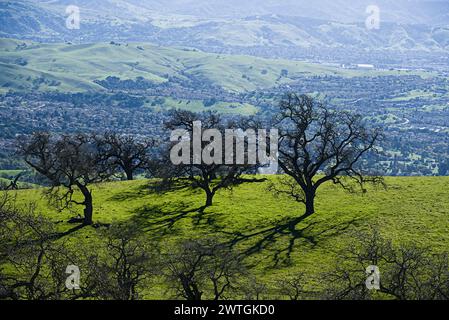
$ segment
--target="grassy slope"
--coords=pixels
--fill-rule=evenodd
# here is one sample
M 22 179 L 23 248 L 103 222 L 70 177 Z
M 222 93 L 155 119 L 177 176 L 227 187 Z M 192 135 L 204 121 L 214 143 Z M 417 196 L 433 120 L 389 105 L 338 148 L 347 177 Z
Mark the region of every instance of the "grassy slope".
M 222 113 L 234 113 L 246 115 L 251 115 L 257 113 L 258 108 L 253 105 L 246 103 L 236 103 L 218 102 L 209 107 L 205 107 L 203 100 L 174 99 L 166 97 L 164 103 L 160 104 L 158 102 L 157 106 L 151 106 L 152 99 L 149 97 L 149 103 L 145 104 L 153 110 L 172 109 L 174 108 L 187 110 L 195 112 L 208 111 L 216 111 Z
M 34 188 L 38 187 L 38 185 L 30 183 L 22 182 L 19 181 L 18 184 L 19 188 Z M 0 184 L 2 184 L 8 186 L 10 185 L 11 181 L 11 179 L 7 179 L 2 177 L 0 177 Z
M 0 170 L 0 176 L 3 177 L 13 177 L 21 173 L 24 170 Z
M 371 190 L 365 195 L 352 195 L 330 185 L 325 186 L 320 190 L 317 201 L 317 214 L 307 219 L 297 226 L 297 238 L 289 254 L 289 243 L 295 237 L 290 233 L 273 233 L 271 239 L 263 243 L 264 249 L 248 256 L 247 261 L 255 274 L 269 281 L 274 281 L 283 275 L 301 270 L 311 274 L 323 271 L 334 264 L 334 251 L 348 242 L 347 232 L 365 229 L 374 224 L 379 225 L 383 233 L 397 243 L 406 243 L 414 240 L 423 246 L 428 246 L 435 250 L 449 250 L 449 178 L 444 177 L 419 178 L 387 178 L 388 190 Z M 268 183 L 249 184 L 238 187 L 233 192 L 221 191 L 216 197 L 214 206 L 208 209 L 201 215 L 196 212 L 187 212 L 203 205 L 203 194 L 185 190 L 167 193 L 161 196 L 148 191 L 146 180 L 110 183 L 96 187 L 94 191 L 95 211 L 94 220 L 101 222 L 128 221 L 137 221 L 150 237 L 156 237 L 164 244 L 183 238 L 201 237 L 217 235 L 224 240 L 231 240 L 240 234 L 249 235 L 281 224 L 290 218 L 300 215 L 303 210 L 302 206 L 289 199 L 278 199 L 266 190 Z M 71 215 L 67 212 L 58 214 L 47 208 L 41 199 L 42 193 L 37 190 L 19 191 L 18 199 L 24 202 L 37 199 L 40 208 L 49 214 L 55 221 L 66 220 Z M 246 238 L 237 244 L 240 249 L 246 250 L 264 238 L 261 234 Z M 86 228 L 72 235 L 75 239 L 96 238 L 96 231 L 92 228 Z M 151 294 L 151 298 L 163 297 L 162 289 Z M 67 230 L 70 226 L 61 222 L 60 229 Z
M 3 184 L 9 186 L 12 180 L 19 174 L 24 170 L 0 170 L 0 184 Z M 19 180 L 18 185 L 19 187 L 28 188 L 35 188 L 39 186 L 31 183 L 21 182 Z
M 359 70 L 349 70 L 326 66 L 295 61 L 266 59 L 248 56 L 230 55 L 221 55 L 206 53 L 184 49 L 168 48 L 146 44 L 132 43 L 120 46 L 103 43 L 75 45 L 61 44 L 40 44 L 22 41 L 6 39 L 0 39 L 0 91 L 17 90 L 29 90 L 33 88 L 32 80 L 42 76 L 50 80 L 56 80 L 61 82 L 60 86 L 51 86 L 42 85 L 38 90 L 55 90 L 75 92 L 90 90 L 102 90 L 101 86 L 94 84 L 93 80 L 103 79 L 108 76 L 117 76 L 123 79 L 134 79 L 139 76 L 157 82 L 165 82 L 167 75 L 183 78 L 183 72 L 201 79 L 205 79 L 230 91 L 242 91 L 268 87 L 290 82 L 292 78 L 303 76 L 324 75 L 339 75 L 344 77 L 361 76 L 372 76 L 386 74 L 401 74 L 400 72 Z M 25 59 L 29 64 L 22 66 L 14 63 L 19 58 Z M 289 71 L 288 77 L 278 78 L 284 68 Z M 16 49 L 17 44 L 28 43 L 27 49 Z

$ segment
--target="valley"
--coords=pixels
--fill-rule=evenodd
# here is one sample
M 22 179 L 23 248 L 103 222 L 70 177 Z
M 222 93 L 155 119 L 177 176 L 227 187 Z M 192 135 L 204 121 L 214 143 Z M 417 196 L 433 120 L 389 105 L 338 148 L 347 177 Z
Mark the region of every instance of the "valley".
M 154 136 L 166 141 L 167 135 L 163 128 L 167 110 L 177 108 L 194 111 L 216 111 L 231 118 L 239 115 L 269 118 L 283 94 L 290 91 L 316 95 L 331 105 L 360 113 L 372 124 L 383 127 L 387 137 L 382 146 L 384 153 L 380 154 L 375 170 L 388 175 L 445 175 L 449 169 L 447 149 L 449 126 L 449 80 L 444 72 L 417 70 L 401 70 L 374 68 L 362 68 L 279 59 L 265 59 L 252 56 L 215 54 L 187 48 L 169 48 L 146 43 L 121 43 L 115 42 L 77 45 L 71 44 L 45 44 L 22 40 L 2 39 L 0 53 L 0 127 L 0 143 L 4 152 L 0 161 L 2 169 L 17 169 L 17 164 L 8 155 L 18 134 L 28 134 L 37 130 L 50 130 L 58 132 L 69 132 L 113 129 L 120 132 Z M 374 166 L 376 159 L 371 159 L 368 166 Z

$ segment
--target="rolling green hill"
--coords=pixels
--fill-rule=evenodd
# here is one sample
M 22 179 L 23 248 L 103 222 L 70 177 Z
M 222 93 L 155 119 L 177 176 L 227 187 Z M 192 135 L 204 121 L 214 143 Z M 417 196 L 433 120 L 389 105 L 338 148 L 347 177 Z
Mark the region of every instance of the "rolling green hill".
M 100 91 L 105 89 L 93 81 L 102 80 L 109 76 L 116 76 L 123 80 L 141 77 L 156 84 L 166 82 L 171 77 L 182 80 L 189 80 L 219 86 L 229 91 L 240 92 L 284 84 L 300 77 L 319 75 L 336 75 L 344 77 L 363 76 L 372 76 L 388 74 L 401 74 L 394 71 L 353 70 L 289 60 L 265 59 L 248 56 L 211 54 L 183 48 L 167 48 L 143 43 L 116 44 L 105 43 L 77 45 L 65 44 L 41 44 L 16 40 L 0 39 L 0 93 L 10 90 L 17 91 L 57 90 L 65 92 Z
M 288 220 L 302 214 L 302 206 L 287 198 L 277 198 L 267 191 L 268 182 L 242 185 L 232 192 L 222 191 L 217 194 L 214 205 L 201 213 L 194 210 L 203 204 L 203 194 L 186 189 L 169 192 L 162 195 L 154 193 L 148 188 L 148 181 L 117 182 L 98 185 L 93 191 L 95 209 L 94 220 L 103 223 L 136 222 L 149 237 L 157 240 L 166 247 L 173 241 L 215 235 L 226 241 L 235 240 L 238 248 L 243 251 L 250 250 L 245 261 L 256 275 L 271 283 L 287 274 L 302 271 L 311 276 L 334 266 L 336 250 L 348 244 L 350 232 L 357 230 L 366 230 L 375 225 L 379 226 L 383 235 L 397 244 L 414 242 L 420 246 L 429 247 L 436 251 L 448 250 L 449 242 L 449 177 L 420 178 L 386 178 L 387 190 L 370 190 L 365 194 L 349 194 L 328 184 L 318 192 L 317 213 L 300 223 L 293 234 L 287 230 L 267 231 L 271 228 L 285 224 Z M 24 204 L 30 201 L 37 201 L 39 210 L 44 212 L 55 221 L 61 221 L 58 225 L 63 232 L 74 226 L 63 222 L 80 211 L 59 213 L 46 206 L 40 190 L 18 191 L 19 202 Z M 96 229 L 89 227 L 77 231 L 69 236 L 74 242 L 93 241 L 99 236 Z M 147 298 L 164 298 L 164 291 L 153 289 Z

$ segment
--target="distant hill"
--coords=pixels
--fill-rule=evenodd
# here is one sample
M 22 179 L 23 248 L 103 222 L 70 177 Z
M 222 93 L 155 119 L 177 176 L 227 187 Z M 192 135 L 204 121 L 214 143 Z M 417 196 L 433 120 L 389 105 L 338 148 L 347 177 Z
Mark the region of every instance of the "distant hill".
M 241 53 L 285 58 L 320 55 L 323 59 L 341 54 L 331 52 L 336 49 L 343 50 L 345 56 L 352 57 L 357 52 L 369 57 L 374 52 L 383 52 L 387 56 L 405 52 L 444 53 L 449 52 L 449 1 L 404 1 L 377 1 L 381 11 L 381 30 L 367 30 L 364 22 L 367 17 L 366 8 L 369 1 L 321 0 L 317 2 L 289 0 L 245 1 L 189 1 L 173 0 L 169 1 L 105 0 L 55 0 L 39 1 L 0 1 L 0 37 L 26 39 L 47 42 L 57 42 L 70 41 L 76 43 L 107 41 L 146 41 L 168 46 L 189 46 L 213 52 Z M 71 31 L 65 27 L 65 7 L 73 4 L 79 6 L 81 11 L 81 29 Z
M 449 25 L 449 3 L 444 0 L 378 0 L 374 1 L 370 0 L 316 0 L 312 1 L 302 0 L 247 0 L 243 1 L 237 0 L 35 0 L 34 2 L 51 9 L 69 5 L 77 5 L 99 15 L 119 17 L 123 19 L 131 16 L 143 19 L 160 15 L 177 15 L 190 16 L 204 19 L 227 18 L 243 18 L 254 15 L 283 15 L 304 17 L 348 23 L 355 22 L 364 22 L 366 18 L 366 7 L 374 4 L 380 7 L 383 21 L 405 24 Z
M 386 74 L 398 74 L 393 72 L 370 70 L 353 70 L 296 61 L 266 59 L 248 56 L 211 54 L 183 48 L 167 48 L 154 45 L 137 43 L 105 43 L 74 45 L 68 44 L 43 44 L 27 41 L 8 39 L 0 39 L 0 90 L 4 92 L 9 90 L 18 91 L 56 90 L 66 92 L 107 90 L 96 82 L 112 76 L 125 80 L 140 77 L 157 85 L 175 79 L 182 81 L 194 81 L 212 86 L 217 86 L 229 91 L 239 92 L 271 87 L 289 82 L 300 77 L 319 75 L 337 75 L 345 77 Z

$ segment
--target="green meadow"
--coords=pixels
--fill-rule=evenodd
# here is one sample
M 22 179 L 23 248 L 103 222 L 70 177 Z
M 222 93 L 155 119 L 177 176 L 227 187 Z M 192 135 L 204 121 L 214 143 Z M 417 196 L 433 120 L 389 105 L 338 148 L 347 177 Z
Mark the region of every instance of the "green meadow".
M 195 112 L 199 112 L 210 111 L 217 112 L 223 114 L 232 114 L 251 115 L 256 114 L 259 110 L 256 106 L 246 103 L 237 103 L 217 102 L 208 107 L 205 106 L 203 100 L 183 99 L 177 99 L 166 97 L 168 98 L 164 98 L 162 102 L 157 102 L 155 107 L 153 104 L 154 99 L 148 97 L 148 102 L 146 103 L 146 107 L 149 107 L 153 110 L 159 111 L 163 110 L 174 109 L 181 109 L 190 111 Z
M 93 187 L 94 207 L 94 221 L 98 223 L 136 223 L 148 237 L 158 242 L 162 248 L 169 248 L 171 244 L 180 240 L 213 236 L 231 244 L 246 256 L 245 261 L 252 273 L 269 285 L 286 276 L 301 271 L 313 277 L 335 266 L 336 252 L 349 244 L 352 232 L 368 230 L 373 226 L 378 226 L 384 236 L 397 244 L 407 244 L 414 243 L 422 247 L 428 247 L 437 252 L 449 250 L 449 177 L 386 177 L 387 188 L 369 188 L 367 193 L 351 194 L 332 185 L 326 185 L 319 189 L 316 206 L 316 214 L 300 222 L 294 231 L 284 227 L 290 220 L 301 215 L 304 209 L 302 205 L 289 198 L 277 197 L 268 190 L 268 185 L 278 177 L 269 176 L 267 182 L 242 184 L 231 191 L 223 190 L 217 193 L 213 206 L 202 211 L 197 210 L 204 204 L 204 194 L 189 188 L 157 194 L 151 187 L 153 181 L 143 180 L 100 184 Z M 68 219 L 82 212 L 82 207 L 59 212 L 48 206 L 43 194 L 43 189 L 17 191 L 17 201 L 22 205 L 32 202 L 36 202 L 37 210 L 54 220 L 61 232 L 70 230 L 75 225 L 66 223 Z M 94 244 L 100 233 L 94 227 L 86 227 L 65 236 L 75 244 L 87 241 Z M 146 298 L 166 298 L 164 288 L 152 288 Z

